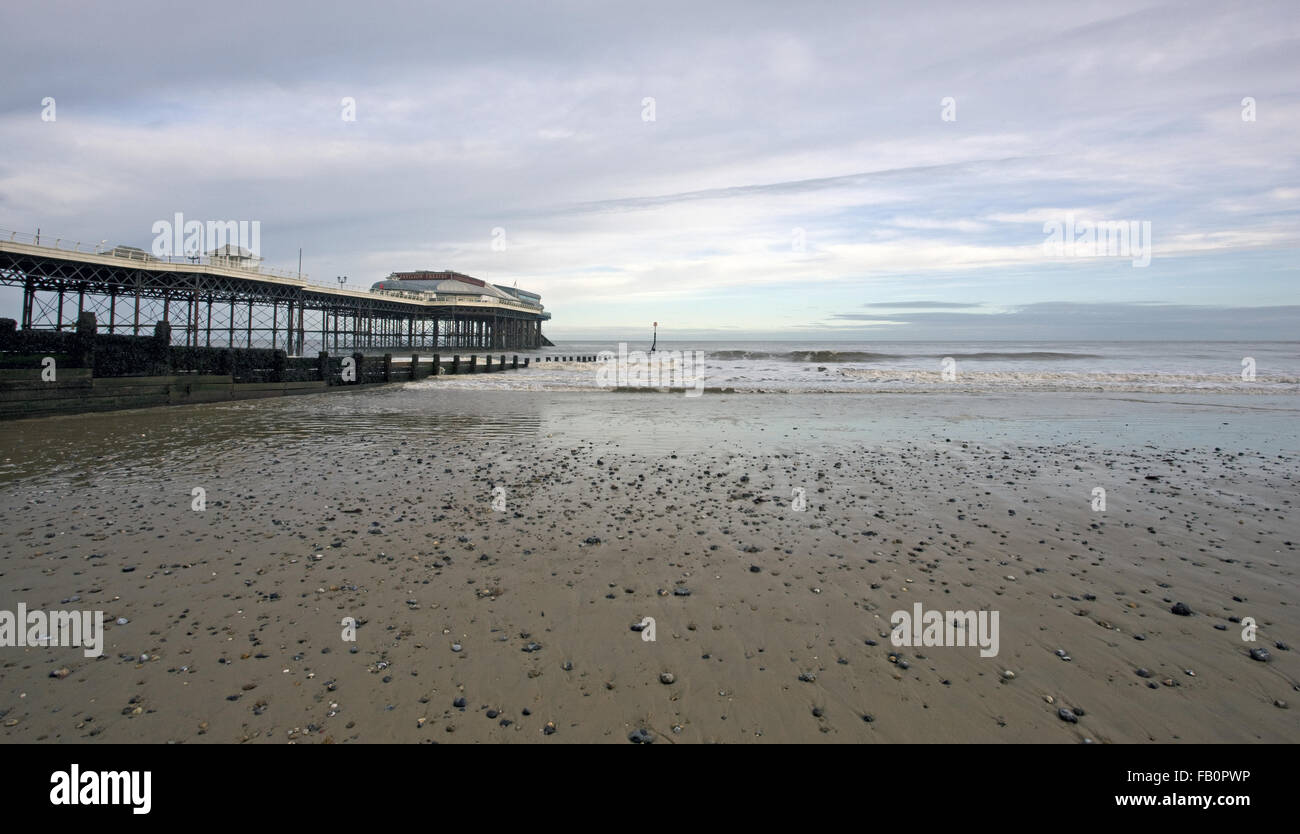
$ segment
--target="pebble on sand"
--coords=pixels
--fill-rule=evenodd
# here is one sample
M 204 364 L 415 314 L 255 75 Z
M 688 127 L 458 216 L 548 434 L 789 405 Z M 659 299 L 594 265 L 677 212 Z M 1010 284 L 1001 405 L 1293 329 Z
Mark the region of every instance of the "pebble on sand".
M 654 735 L 644 728 L 638 728 L 629 734 L 628 738 L 631 743 L 638 744 L 652 744 L 654 741 Z

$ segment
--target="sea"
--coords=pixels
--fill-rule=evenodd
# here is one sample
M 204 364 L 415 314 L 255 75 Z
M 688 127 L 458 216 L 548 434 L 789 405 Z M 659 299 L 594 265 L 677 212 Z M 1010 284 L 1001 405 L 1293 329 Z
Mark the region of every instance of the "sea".
M 622 342 L 570 341 L 541 351 L 518 354 L 532 358 L 528 372 L 433 380 L 414 385 L 533 390 L 596 390 L 612 387 L 643 387 L 649 390 L 690 388 L 739 393 L 792 393 L 1092 391 L 1153 393 L 1220 392 L 1239 394 L 1300 394 L 1300 342 L 1065 342 L 1009 341 L 966 342 L 876 341 L 659 341 L 656 347 L 662 370 L 653 379 L 644 366 L 651 344 L 640 340 Z M 643 364 L 640 373 L 618 375 L 600 362 L 570 361 L 570 357 L 601 356 L 607 361 Z

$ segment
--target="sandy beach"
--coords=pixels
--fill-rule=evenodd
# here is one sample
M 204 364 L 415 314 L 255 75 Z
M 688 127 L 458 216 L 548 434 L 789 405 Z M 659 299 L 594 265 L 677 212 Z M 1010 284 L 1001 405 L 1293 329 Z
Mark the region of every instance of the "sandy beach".
M 102 609 L 106 628 L 103 656 L 87 659 L 80 648 L 7 647 L 0 656 L 0 738 L 12 742 L 342 743 L 347 742 L 976 742 L 1300 742 L 1297 577 L 1299 442 L 1296 397 L 1132 393 L 701 395 L 431 390 L 418 384 L 371 391 L 9 423 L 0 442 L 0 609 Z M 999 612 L 998 655 L 984 658 L 976 646 L 893 646 L 889 619 L 919 602 L 926 610 Z M 1256 640 L 1244 640 L 1242 618 L 1254 618 Z M 653 617 L 654 641 L 632 628 Z M 354 642 L 343 638 L 346 617 L 358 622 Z

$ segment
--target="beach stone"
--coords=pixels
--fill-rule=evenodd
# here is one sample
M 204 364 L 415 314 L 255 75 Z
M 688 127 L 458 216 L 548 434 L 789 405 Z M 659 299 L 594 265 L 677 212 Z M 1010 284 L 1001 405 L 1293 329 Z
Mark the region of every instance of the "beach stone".
M 675 676 L 671 673 L 665 672 L 660 674 L 659 679 L 662 684 L 667 685 L 672 685 L 675 681 Z
M 628 738 L 631 743 L 638 744 L 650 744 L 654 743 L 654 735 L 644 728 L 638 728 L 629 734 Z
M 463 648 L 461 644 L 457 643 L 453 643 L 451 647 L 452 651 L 457 653 L 461 652 Z
M 1177 602 L 1171 609 L 1172 613 L 1181 616 L 1189 616 L 1193 613 L 1189 607 L 1183 602 Z
M 463 697 L 457 697 L 453 702 L 453 706 L 460 709 L 464 709 L 467 705 L 467 700 Z
M 1271 656 L 1267 649 L 1261 647 L 1259 648 L 1250 649 L 1249 656 L 1254 660 L 1266 663 L 1271 660 Z
M 1136 669 L 1136 673 L 1139 677 L 1146 678 L 1150 678 L 1151 674 L 1148 669 L 1142 668 Z
M 1070 723 L 1078 723 L 1078 716 L 1070 709 L 1063 707 L 1058 710 L 1058 717 L 1063 721 Z

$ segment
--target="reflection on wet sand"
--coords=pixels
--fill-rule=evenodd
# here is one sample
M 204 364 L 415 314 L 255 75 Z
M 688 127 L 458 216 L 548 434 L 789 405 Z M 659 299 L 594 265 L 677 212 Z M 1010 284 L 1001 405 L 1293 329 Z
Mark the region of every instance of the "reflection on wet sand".
M 82 483 L 98 478 L 136 477 L 153 466 L 172 471 L 201 471 L 211 461 L 250 453 L 295 455 L 301 448 L 325 453 L 336 441 L 381 451 L 397 441 L 419 445 L 458 444 L 468 447 L 511 438 L 533 438 L 540 452 L 582 444 L 643 455 L 694 454 L 726 446 L 738 452 L 804 453 L 811 445 L 837 447 L 864 442 L 884 446 L 928 434 L 933 442 L 965 440 L 1003 444 L 1086 442 L 1106 446 L 1165 441 L 1170 420 L 1177 419 L 1183 439 L 1211 447 L 1228 442 L 1257 443 L 1265 437 L 1281 451 L 1299 448 L 1294 397 L 1150 395 L 1142 399 L 1110 394 L 935 395 L 820 395 L 759 394 L 715 395 L 693 398 L 600 392 L 543 392 L 439 390 L 423 386 L 394 386 L 380 390 L 70 416 L 9 423 L 0 439 L 0 483 L 32 478 Z
M 469 397 L 417 394 L 394 388 L 353 395 L 328 394 L 205 405 L 158 408 L 20 421 L 8 425 L 0 445 L 0 482 L 45 477 L 77 483 L 91 476 L 113 478 L 139 472 L 142 467 L 201 470 L 204 462 L 247 452 L 251 446 L 266 444 L 268 453 L 302 444 L 320 444 L 323 451 L 339 440 L 362 445 L 408 441 L 450 443 L 479 443 L 493 438 L 522 437 L 539 433 L 544 423 L 536 404 L 527 398 L 510 396 L 510 407 L 502 411 Z

